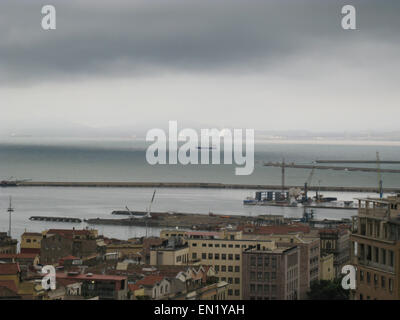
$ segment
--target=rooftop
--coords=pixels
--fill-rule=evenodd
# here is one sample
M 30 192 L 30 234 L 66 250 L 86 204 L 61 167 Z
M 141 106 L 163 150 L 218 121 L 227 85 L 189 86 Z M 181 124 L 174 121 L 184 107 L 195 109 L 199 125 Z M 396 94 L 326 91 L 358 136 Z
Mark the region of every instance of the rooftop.
M 95 274 L 84 274 L 72 275 L 67 273 L 63 273 L 59 272 L 61 273 L 56 273 L 56 278 L 65 279 L 87 280 L 110 281 L 120 281 L 128 279 L 126 278 L 128 277 L 122 276 L 109 275 Z
M 0 263 L 0 275 L 15 275 L 20 272 L 20 268 L 18 263 Z

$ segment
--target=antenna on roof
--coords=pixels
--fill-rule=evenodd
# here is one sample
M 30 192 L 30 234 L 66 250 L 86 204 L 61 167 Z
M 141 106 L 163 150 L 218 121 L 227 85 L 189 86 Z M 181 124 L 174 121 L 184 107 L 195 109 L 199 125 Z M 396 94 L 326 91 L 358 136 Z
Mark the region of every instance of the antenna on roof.
M 9 214 L 9 232 L 8 234 L 10 238 L 11 236 L 11 213 L 15 211 L 14 210 L 12 207 L 12 198 L 10 195 L 9 200 L 9 206 L 7 210 L 7 211 Z

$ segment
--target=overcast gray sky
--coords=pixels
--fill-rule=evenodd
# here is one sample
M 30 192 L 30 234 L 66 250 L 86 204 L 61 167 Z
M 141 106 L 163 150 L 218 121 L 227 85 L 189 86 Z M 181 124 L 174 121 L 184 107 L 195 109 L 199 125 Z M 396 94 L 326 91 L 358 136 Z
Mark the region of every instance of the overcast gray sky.
M 50 1 L 57 9 L 57 31 L 41 30 L 41 7 L 44 1 L 28 0 L 1 0 L 0 5 L 0 125 L 3 130 L 26 133 L 31 128 L 52 128 L 78 131 L 80 126 L 150 128 L 166 125 L 168 120 L 178 120 L 180 126 L 231 127 L 271 130 L 348 131 L 365 130 L 397 130 L 400 117 L 399 99 L 400 51 L 400 1 L 369 1 L 245 0 L 174 0 L 112 1 L 88 0 Z M 357 9 L 357 31 L 346 31 L 341 28 L 341 6 L 352 3 Z

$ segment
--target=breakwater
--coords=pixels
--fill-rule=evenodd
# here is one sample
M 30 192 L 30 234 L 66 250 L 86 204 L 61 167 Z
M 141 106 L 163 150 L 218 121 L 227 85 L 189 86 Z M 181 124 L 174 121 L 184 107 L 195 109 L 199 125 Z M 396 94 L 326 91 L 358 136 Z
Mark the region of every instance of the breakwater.
M 265 185 L 243 184 L 202 183 L 200 182 L 183 183 L 175 182 L 64 182 L 42 181 L 27 181 L 25 182 L 18 183 L 17 187 L 84 187 L 115 188 L 119 187 L 122 188 L 196 188 L 219 189 L 241 189 L 264 190 L 282 190 L 282 185 Z M 333 186 L 309 186 L 308 190 L 330 191 L 343 192 L 378 192 L 378 187 L 361 187 L 353 186 L 355 187 Z M 386 193 L 400 193 L 400 187 L 395 188 L 385 188 L 382 190 Z M 291 188 L 303 188 L 303 185 L 288 185 L 283 188 L 287 190 Z

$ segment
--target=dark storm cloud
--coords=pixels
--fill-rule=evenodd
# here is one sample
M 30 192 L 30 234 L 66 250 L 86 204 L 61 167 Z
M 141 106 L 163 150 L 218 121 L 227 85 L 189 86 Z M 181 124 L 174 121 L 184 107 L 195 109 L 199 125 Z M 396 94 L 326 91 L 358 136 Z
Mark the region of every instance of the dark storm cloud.
M 343 48 L 343 56 L 338 59 L 354 59 L 354 53 L 361 54 L 358 43 L 397 44 L 400 27 L 398 16 L 400 6 L 398 1 L 351 1 L 358 9 L 358 31 L 347 33 L 340 28 L 340 7 L 348 2 L 340 1 L 290 1 L 286 0 L 264 1 L 205 0 L 193 1 L 54 1 L 57 11 L 57 31 L 43 31 L 40 26 L 42 1 L 23 1 L 3 0 L 0 5 L 0 81 L 4 84 L 32 80 L 46 80 L 75 77 L 106 76 L 138 76 L 149 73 L 178 71 L 211 73 L 216 71 L 233 72 L 252 72 L 279 66 L 286 59 L 317 52 L 323 55 L 333 49 Z M 346 57 L 346 47 L 349 53 Z

